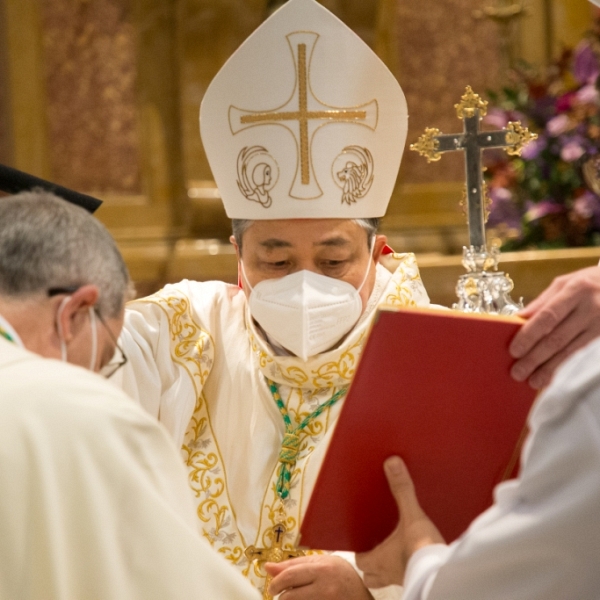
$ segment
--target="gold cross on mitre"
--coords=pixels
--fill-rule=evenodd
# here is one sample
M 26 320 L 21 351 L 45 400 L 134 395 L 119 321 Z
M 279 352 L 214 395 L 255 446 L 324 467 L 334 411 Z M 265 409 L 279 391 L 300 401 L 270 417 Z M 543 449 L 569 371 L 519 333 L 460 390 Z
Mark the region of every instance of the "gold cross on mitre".
M 469 226 L 470 246 L 477 248 L 485 248 L 485 223 L 487 219 L 482 163 L 482 150 L 493 148 L 505 148 L 510 155 L 518 155 L 526 144 L 536 139 L 537 135 L 532 133 L 518 122 L 509 122 L 506 129 L 499 131 L 480 131 L 480 122 L 487 112 L 487 101 L 483 101 L 479 95 L 474 93 L 468 85 L 460 103 L 455 105 L 458 118 L 464 122 L 464 131 L 460 134 L 442 135 L 437 128 L 427 128 L 416 144 L 411 144 L 410 149 L 418 152 L 427 158 L 428 162 L 439 161 L 442 153 L 453 151 L 464 151 L 466 167 L 466 189 L 467 219 Z
M 293 135 L 298 148 L 299 164 L 290 193 L 292 197 L 299 199 L 312 199 L 320 197 L 323 193 L 315 176 L 312 161 L 312 141 L 316 131 L 322 126 L 334 123 L 350 123 L 365 126 L 375 131 L 378 117 L 378 105 L 376 100 L 355 107 L 343 108 L 326 105 L 317 98 L 312 89 L 310 72 L 313 61 L 313 52 L 319 36 L 316 32 L 295 32 L 288 35 L 287 39 L 293 56 L 296 75 L 294 89 L 289 100 L 278 108 L 268 111 L 253 111 L 241 109 L 231 106 L 229 110 L 229 122 L 233 135 L 252 126 L 275 125 L 285 126 Z
M 285 516 L 281 516 L 277 523 L 267 534 L 271 541 L 271 546 L 267 548 L 257 548 L 253 546 L 246 547 L 245 555 L 249 561 L 254 562 L 259 566 L 261 566 L 268 562 L 279 563 L 297 557 L 304 556 L 307 552 L 295 548 L 287 549 L 283 549 L 284 540 L 287 529 L 283 522 Z M 264 586 L 263 595 L 263 600 L 273 600 L 268 591 L 269 586 L 272 580 L 271 576 L 267 574 Z

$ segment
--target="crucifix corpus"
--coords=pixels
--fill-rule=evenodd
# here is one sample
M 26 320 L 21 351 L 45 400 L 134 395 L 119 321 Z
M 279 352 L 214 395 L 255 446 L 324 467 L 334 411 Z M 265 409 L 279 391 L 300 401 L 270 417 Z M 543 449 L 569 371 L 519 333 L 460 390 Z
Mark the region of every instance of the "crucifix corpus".
M 480 131 L 480 121 L 486 115 L 488 102 L 484 101 L 468 85 L 460 103 L 455 105 L 458 118 L 464 121 L 463 133 L 444 135 L 436 128 L 429 128 L 410 149 L 418 152 L 430 162 L 439 161 L 443 152 L 460 151 L 465 152 L 466 185 L 461 204 L 465 209 L 469 231 L 469 247 L 463 247 L 463 263 L 468 273 L 460 277 L 456 290 L 459 300 L 453 307 L 464 312 L 506 314 L 513 314 L 523 307 L 521 299 L 518 303 L 511 300 L 510 293 L 514 287 L 512 280 L 506 274 L 497 271 L 499 249 L 495 246 L 488 250 L 486 242 L 485 229 L 490 203 L 486 185 L 483 180 L 482 151 L 491 148 L 505 148 L 510 155 L 519 155 L 524 146 L 538 137 L 518 122 L 509 122 L 504 130 L 496 131 Z
M 245 555 L 248 560 L 257 564 L 261 568 L 266 562 L 278 563 L 305 555 L 305 551 L 293 548 L 284 550 L 283 545 L 285 536 L 287 529 L 283 523 L 285 516 L 282 510 L 279 520 L 267 535 L 271 541 L 270 547 L 266 548 L 257 548 L 253 546 L 246 547 Z M 271 575 L 267 575 L 264 586 L 263 595 L 263 600 L 271 600 L 274 598 L 269 594 L 268 589 L 272 579 Z

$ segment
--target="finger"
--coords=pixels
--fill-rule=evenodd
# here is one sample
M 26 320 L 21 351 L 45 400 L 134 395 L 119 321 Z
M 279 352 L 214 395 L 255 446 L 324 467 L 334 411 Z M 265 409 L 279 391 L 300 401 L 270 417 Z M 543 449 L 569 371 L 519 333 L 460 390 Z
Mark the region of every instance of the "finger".
M 517 314 L 527 319 L 540 309 L 550 300 L 563 289 L 568 282 L 568 280 L 562 276 L 561 277 L 555 278 L 550 285 L 524 308 L 520 310 Z
M 524 356 L 514 364 L 511 370 L 511 374 L 516 381 L 525 381 L 541 366 L 548 362 L 556 355 L 562 352 L 579 335 L 586 330 L 589 324 L 589 314 L 584 307 L 579 307 L 572 312 L 547 335 L 542 339 Z
M 309 555 L 287 560 L 279 563 L 266 563 L 264 568 L 270 576 L 275 576 L 293 566 L 300 564 L 312 563 L 319 560 L 320 556 L 318 555 Z
M 577 351 L 582 348 L 598 336 L 600 332 L 596 330 L 586 330 L 578 336 L 566 347 L 560 352 L 556 354 L 553 358 L 536 370 L 529 379 L 529 384 L 536 389 L 541 389 L 549 385 L 558 367 L 569 357 Z
M 310 585 L 316 580 L 316 573 L 313 565 L 309 563 L 297 565 L 290 567 L 274 577 L 269 587 L 269 593 L 274 596 L 290 588 L 297 588 Z
M 509 350 L 512 356 L 519 359 L 524 357 L 528 353 L 545 337 L 549 335 L 575 308 L 578 302 L 578 298 L 574 294 L 569 294 L 567 289 L 563 289 L 551 299 L 544 303 L 542 307 L 523 325 L 510 344 Z
M 398 456 L 394 456 L 387 459 L 384 463 L 384 468 L 390 489 L 396 501 L 401 515 L 401 519 L 411 520 L 420 516 L 422 512 L 416 496 L 414 485 L 407 468 L 404 462 Z
M 292 588 L 281 592 L 279 596 L 279 600 L 314 600 L 321 596 L 315 591 L 314 586 L 305 586 L 300 588 Z

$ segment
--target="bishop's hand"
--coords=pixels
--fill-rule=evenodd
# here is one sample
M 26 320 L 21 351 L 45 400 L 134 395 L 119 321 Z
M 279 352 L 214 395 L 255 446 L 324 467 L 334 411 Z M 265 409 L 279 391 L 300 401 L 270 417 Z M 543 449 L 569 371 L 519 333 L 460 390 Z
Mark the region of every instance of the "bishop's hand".
M 441 534 L 419 505 L 412 480 L 404 463 L 399 457 L 391 457 L 385 461 L 384 468 L 391 491 L 399 508 L 400 519 L 395 531 L 371 551 L 356 555 L 357 567 L 362 570 L 365 584 L 370 588 L 378 588 L 396 584 L 402 585 L 407 563 L 414 552 L 427 545 L 445 542 Z
M 329 555 L 310 555 L 278 563 L 266 563 L 265 569 L 269 575 L 273 577 L 269 587 L 269 593 L 273 596 L 285 592 L 281 600 L 374 600 L 352 565 L 340 557 Z

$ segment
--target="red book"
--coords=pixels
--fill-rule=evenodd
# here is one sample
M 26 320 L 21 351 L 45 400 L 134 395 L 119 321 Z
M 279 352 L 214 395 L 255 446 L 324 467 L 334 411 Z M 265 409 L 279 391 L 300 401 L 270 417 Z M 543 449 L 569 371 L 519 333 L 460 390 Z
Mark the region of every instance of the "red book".
M 460 536 L 474 519 L 492 504 L 492 492 L 496 484 L 516 474 L 521 443 L 525 435 L 526 418 L 537 393 L 526 384 L 514 382 L 509 373 L 513 361 L 508 352 L 509 343 L 523 321 L 515 317 L 484 316 L 429 309 L 400 309 L 380 312 L 372 329 L 340 416 L 301 527 L 301 546 L 315 549 L 363 552 L 372 549 L 392 532 L 398 522 L 398 512 L 383 472 L 383 461 L 390 456 L 398 455 L 404 459 L 413 478 L 420 503 L 448 543 Z

